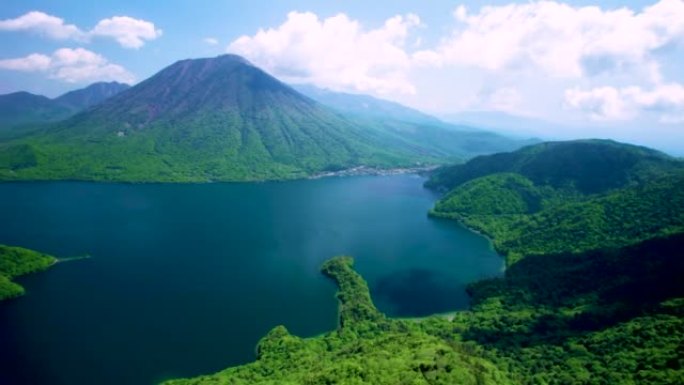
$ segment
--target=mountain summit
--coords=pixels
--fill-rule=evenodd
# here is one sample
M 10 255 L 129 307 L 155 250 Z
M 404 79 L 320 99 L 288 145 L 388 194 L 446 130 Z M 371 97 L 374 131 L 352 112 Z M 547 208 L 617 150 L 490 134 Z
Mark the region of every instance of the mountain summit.
M 195 181 L 218 180 L 233 181 L 298 178 L 320 172 L 360 166 L 395 167 L 438 162 L 450 154 L 435 151 L 434 143 L 449 137 L 460 138 L 459 134 L 444 129 L 429 138 L 387 131 L 349 118 L 304 96 L 239 56 L 224 55 L 214 58 L 181 60 L 167 67 L 148 79 L 38 134 L 0 146 L 14 158 L 4 162 L 0 155 L 0 179 L 69 179 L 143 181 Z

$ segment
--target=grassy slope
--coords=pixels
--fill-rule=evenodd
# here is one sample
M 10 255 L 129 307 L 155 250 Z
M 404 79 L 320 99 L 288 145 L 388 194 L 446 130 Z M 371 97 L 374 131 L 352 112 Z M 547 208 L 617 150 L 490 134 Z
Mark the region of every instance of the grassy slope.
M 366 283 L 352 268 L 352 260 L 348 257 L 337 257 L 324 264 L 322 271 L 337 282 L 339 289 L 337 296 L 340 302 L 340 328 L 319 337 L 304 339 L 290 335 L 283 326 L 276 327 L 259 342 L 257 349 L 258 358 L 254 363 L 229 369 L 209 376 L 168 381 L 166 385 L 243 384 L 458 384 L 511 384 L 510 380 L 489 362 L 454 340 L 446 340 L 425 331 L 435 325 L 425 322 L 387 319 L 376 310 L 371 300 Z M 444 323 L 448 321 L 435 318 L 433 322 Z
M 19 296 L 24 294 L 24 289 L 19 285 L 13 282 L 12 279 L 19 276 L 46 269 L 56 261 L 54 257 L 23 248 L 0 245 L 0 300 L 3 300 Z

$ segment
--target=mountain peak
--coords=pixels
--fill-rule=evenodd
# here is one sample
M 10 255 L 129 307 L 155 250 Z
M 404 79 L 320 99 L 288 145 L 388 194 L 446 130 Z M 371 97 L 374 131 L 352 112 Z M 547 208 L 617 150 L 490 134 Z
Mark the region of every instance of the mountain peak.
M 68 92 L 54 99 L 58 103 L 71 109 L 77 112 L 99 103 L 131 87 L 130 85 L 113 81 L 111 82 L 96 82 L 84 88 Z
M 180 60 L 163 69 L 156 74 L 133 87 L 123 95 L 112 98 L 98 107 L 100 111 L 109 115 L 121 117 L 132 124 L 146 124 L 161 119 L 176 120 L 197 114 L 213 114 L 219 111 L 239 111 L 248 106 L 253 112 L 267 108 L 267 104 L 272 103 L 284 96 L 303 104 L 312 104 L 313 102 L 241 57 L 233 54 L 226 54 L 215 57 Z

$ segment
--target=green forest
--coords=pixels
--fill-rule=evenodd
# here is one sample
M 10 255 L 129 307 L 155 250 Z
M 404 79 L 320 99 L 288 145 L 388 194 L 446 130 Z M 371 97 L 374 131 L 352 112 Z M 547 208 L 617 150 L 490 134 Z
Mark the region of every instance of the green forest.
M 457 313 L 452 317 L 436 316 L 420 319 L 391 319 L 378 312 L 372 302 L 365 281 L 353 271 L 351 257 L 336 257 L 325 263 L 321 270 L 338 284 L 339 328 L 321 336 L 303 339 L 289 334 L 284 326 L 277 326 L 258 343 L 256 361 L 211 375 L 166 381 L 164 385 L 240 384 L 641 384 L 679 384 L 684 380 L 684 340 L 684 262 L 678 255 L 684 244 L 684 234 L 647 241 L 636 246 L 579 253 L 528 257 L 512 266 L 504 278 L 487 280 L 473 284 L 468 289 L 473 298 L 472 310 Z
M 467 289 L 472 299 L 471 309 L 450 315 L 407 320 L 387 318 L 374 307 L 366 282 L 353 271 L 351 257 L 335 257 L 324 264 L 321 271 L 338 284 L 339 328 L 318 337 L 303 339 L 289 334 L 283 326 L 276 327 L 258 343 L 256 362 L 198 378 L 170 380 L 164 385 L 239 384 L 506 384 L 684 384 L 684 265 L 680 250 L 684 250 L 684 175 L 681 162 L 655 151 L 608 141 L 576 141 L 535 145 L 510 153 L 479 157 L 464 164 L 439 169 L 427 185 L 447 191 L 430 214 L 454 219 L 491 237 L 495 247 L 507 258 L 506 276 L 473 283 Z M 575 157 L 586 150 L 587 157 Z
M 11 280 L 16 277 L 46 269 L 56 262 L 56 258 L 45 254 L 23 248 L 0 245 L 0 301 L 7 299 L 16 297 L 24 294 L 24 288 Z

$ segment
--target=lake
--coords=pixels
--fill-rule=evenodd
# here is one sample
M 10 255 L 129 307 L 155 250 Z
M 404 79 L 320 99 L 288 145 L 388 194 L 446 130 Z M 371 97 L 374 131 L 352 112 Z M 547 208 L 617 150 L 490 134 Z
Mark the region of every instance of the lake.
M 62 257 L 90 254 L 93 258 L 59 263 L 49 270 L 17 279 L 28 290 L 25 297 L 0 303 L 0 384 L 29 385 L 151 385 L 168 378 L 193 376 L 252 361 L 257 341 L 276 325 L 285 325 L 292 334 L 311 336 L 336 328 L 335 286 L 318 272 L 323 260 L 339 254 L 354 255 L 357 269 L 367 280 L 377 307 L 391 316 L 412 317 L 463 309 L 469 304 L 464 288 L 467 283 L 502 274 L 503 262 L 486 239 L 451 221 L 428 218 L 427 213 L 438 197 L 421 186 L 425 179 L 414 175 L 398 175 L 317 179 L 278 183 L 210 184 L 105 184 L 70 182 L 20 183 L 0 184 L 0 243 L 27 247 Z

